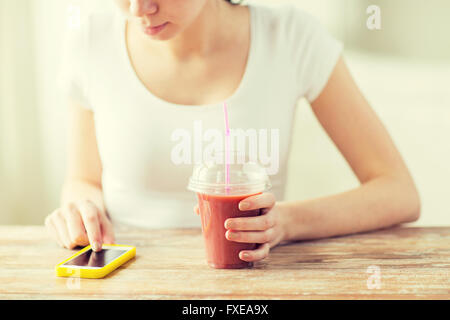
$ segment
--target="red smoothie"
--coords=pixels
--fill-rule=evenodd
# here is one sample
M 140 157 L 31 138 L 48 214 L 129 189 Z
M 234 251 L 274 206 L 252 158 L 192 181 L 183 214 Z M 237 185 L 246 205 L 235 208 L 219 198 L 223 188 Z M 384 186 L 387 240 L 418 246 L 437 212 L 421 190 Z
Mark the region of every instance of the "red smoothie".
M 256 248 L 256 244 L 252 243 L 241 243 L 228 240 L 225 236 L 226 230 L 224 224 L 228 218 L 241 217 L 248 217 L 260 215 L 260 209 L 244 211 L 239 210 L 238 205 L 240 201 L 255 194 L 239 195 L 213 195 L 197 193 L 200 214 L 201 218 L 203 234 L 205 242 L 207 262 L 211 267 L 225 269 L 252 267 L 254 263 L 244 261 L 239 258 L 239 252 L 243 250 L 252 250 Z

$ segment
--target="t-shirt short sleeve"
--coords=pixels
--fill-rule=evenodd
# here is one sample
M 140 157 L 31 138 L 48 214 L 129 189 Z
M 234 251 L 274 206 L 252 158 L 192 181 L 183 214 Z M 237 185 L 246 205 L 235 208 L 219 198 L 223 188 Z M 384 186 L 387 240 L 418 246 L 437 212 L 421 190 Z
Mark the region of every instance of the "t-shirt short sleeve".
M 340 57 L 343 49 L 343 44 L 332 36 L 328 31 L 318 20 L 307 13 L 296 7 L 291 7 L 291 10 L 288 29 L 290 34 L 289 39 L 290 60 L 293 64 L 292 68 L 295 88 L 298 98 L 304 97 L 310 102 L 314 101 L 320 94 L 326 85 L 330 76 Z
M 75 25 L 67 26 L 64 39 L 63 46 L 61 63 L 58 76 L 58 85 L 63 95 L 67 98 L 79 103 L 84 109 L 93 110 L 89 98 L 89 51 L 89 27 L 87 19 L 81 19 L 81 21 Z

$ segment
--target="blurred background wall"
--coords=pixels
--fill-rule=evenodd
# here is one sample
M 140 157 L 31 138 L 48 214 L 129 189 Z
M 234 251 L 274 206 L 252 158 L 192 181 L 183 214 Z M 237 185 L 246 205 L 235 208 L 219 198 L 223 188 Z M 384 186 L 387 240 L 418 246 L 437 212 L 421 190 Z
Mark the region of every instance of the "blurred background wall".
M 358 84 L 392 136 L 414 177 L 422 197 L 422 217 L 415 225 L 450 225 L 450 217 L 446 201 L 449 195 L 450 167 L 450 41 L 448 41 L 450 1 L 438 0 L 252 0 L 251 3 L 293 3 L 314 15 L 338 38 L 345 43 L 345 58 Z M 65 163 L 66 107 L 57 89 L 57 78 L 65 26 L 72 11 L 68 5 L 80 1 L 72 0 L 0 0 L 0 224 L 42 224 L 45 216 L 59 205 L 59 193 L 63 180 Z M 293 146 L 289 165 L 290 175 L 287 193 L 288 199 L 306 199 L 342 191 L 358 186 L 358 182 L 347 164 L 316 119 L 305 101 L 300 101 L 296 116 Z M 381 30 L 369 30 L 365 25 L 370 14 L 366 13 L 367 6 L 376 4 L 381 8 Z M 113 0 L 90 0 L 97 5 Z

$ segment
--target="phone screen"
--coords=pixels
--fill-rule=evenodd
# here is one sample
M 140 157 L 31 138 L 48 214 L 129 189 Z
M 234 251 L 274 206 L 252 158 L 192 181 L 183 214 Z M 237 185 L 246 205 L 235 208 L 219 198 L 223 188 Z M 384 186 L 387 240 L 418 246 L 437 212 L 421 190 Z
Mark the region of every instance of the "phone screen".
M 91 249 L 79 255 L 74 258 L 63 264 L 63 266 L 78 266 L 99 267 L 103 267 L 126 252 L 128 250 L 116 249 L 111 249 L 107 248 L 100 251 L 96 252 Z

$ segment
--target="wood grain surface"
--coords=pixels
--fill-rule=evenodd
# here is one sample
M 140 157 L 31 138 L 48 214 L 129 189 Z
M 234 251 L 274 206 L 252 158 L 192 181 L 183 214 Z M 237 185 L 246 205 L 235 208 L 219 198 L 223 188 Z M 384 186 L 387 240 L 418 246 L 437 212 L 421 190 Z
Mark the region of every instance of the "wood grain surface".
M 86 279 L 60 278 L 55 276 L 54 266 L 77 251 L 60 248 L 48 235 L 42 226 L 0 226 L 0 299 L 314 299 L 450 299 L 450 228 L 393 228 L 375 232 L 315 241 L 296 242 L 274 248 L 268 258 L 255 264 L 254 269 L 226 270 L 212 269 L 206 264 L 202 234 L 200 229 L 154 230 L 127 229 L 123 227 L 116 231 L 116 243 L 137 246 L 137 256 L 103 279 Z

